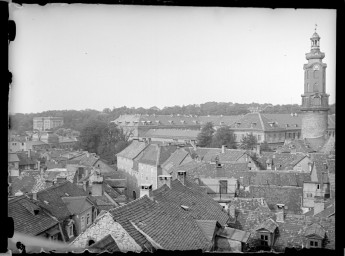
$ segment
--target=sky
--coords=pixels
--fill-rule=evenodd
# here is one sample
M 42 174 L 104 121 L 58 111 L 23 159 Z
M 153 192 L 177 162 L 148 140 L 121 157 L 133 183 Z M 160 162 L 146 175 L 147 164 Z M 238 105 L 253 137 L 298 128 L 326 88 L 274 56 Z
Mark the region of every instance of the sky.
M 322 61 L 327 63 L 326 76 L 326 92 L 330 95 L 329 104 L 335 103 L 336 27 L 336 10 L 324 9 L 279 9 L 251 8 L 206 7 L 138 6 L 118 5 L 52 4 L 44 6 L 10 4 L 10 18 L 16 22 L 16 38 L 9 46 L 9 70 L 14 74 L 10 92 L 9 109 L 10 113 L 35 113 L 48 110 L 91 109 L 101 110 L 120 106 L 149 108 L 155 106 L 160 108 L 177 105 L 200 104 L 211 101 L 241 103 L 301 104 L 301 93 L 303 95 L 305 54 L 310 51 L 310 39 L 317 23 L 317 33 L 321 36 L 320 49 L 326 56 Z

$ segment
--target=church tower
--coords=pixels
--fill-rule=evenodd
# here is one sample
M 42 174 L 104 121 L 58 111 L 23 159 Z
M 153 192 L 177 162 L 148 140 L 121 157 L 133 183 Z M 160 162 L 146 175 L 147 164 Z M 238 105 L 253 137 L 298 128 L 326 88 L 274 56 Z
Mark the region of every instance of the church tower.
M 325 73 L 327 65 L 321 61 L 326 55 L 320 51 L 320 38 L 316 31 L 315 27 L 315 31 L 311 38 L 311 49 L 309 53 L 306 53 L 307 64 L 304 64 L 304 94 L 302 94 L 302 102 L 301 111 L 303 111 L 302 124 L 302 138 L 308 140 L 315 147 L 321 146 L 324 142 L 326 133 L 328 126 L 328 112 L 329 108 L 328 99 L 329 95 L 326 94 Z

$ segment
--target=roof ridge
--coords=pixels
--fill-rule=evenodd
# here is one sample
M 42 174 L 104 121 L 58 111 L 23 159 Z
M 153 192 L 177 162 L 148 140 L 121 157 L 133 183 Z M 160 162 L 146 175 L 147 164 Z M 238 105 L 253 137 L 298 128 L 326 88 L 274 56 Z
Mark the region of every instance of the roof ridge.
M 144 200 L 144 198 L 145 198 L 149 199 L 147 195 L 145 195 L 143 196 L 138 198 L 132 201 L 127 203 L 128 204 L 121 205 L 112 209 L 111 209 L 108 211 L 111 215 L 111 212 L 119 209 L 126 208 L 124 207 L 129 206 L 139 201 Z

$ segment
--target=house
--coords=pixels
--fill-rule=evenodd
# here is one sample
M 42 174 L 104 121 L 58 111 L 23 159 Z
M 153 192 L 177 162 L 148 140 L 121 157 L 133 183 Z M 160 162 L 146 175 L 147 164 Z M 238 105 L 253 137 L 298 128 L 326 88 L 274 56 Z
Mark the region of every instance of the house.
M 272 250 L 279 252 L 284 252 L 285 248 L 289 247 L 302 248 L 309 248 L 314 247 L 330 249 L 334 249 L 335 229 L 334 214 L 325 218 L 320 216 L 308 216 L 301 214 L 292 214 L 285 212 L 285 204 L 277 204 L 275 212 L 269 210 L 263 199 L 251 199 L 235 198 L 227 207 L 233 206 L 236 218 L 236 222 L 229 225 L 231 226 L 251 233 L 248 243 L 247 251 Z
M 330 198 L 331 190 L 331 186 L 329 178 L 328 169 L 328 161 L 329 159 L 327 154 L 316 154 L 311 154 L 312 162 L 310 166 L 311 170 L 311 181 L 305 181 L 303 185 L 303 207 L 310 208 L 314 207 L 314 200 L 316 196 L 325 199 Z
M 32 194 L 32 197 L 37 201 L 38 205 L 47 211 L 59 221 L 63 233 L 62 240 L 68 242 L 72 240 L 94 222 L 98 213 L 97 210 L 95 200 L 89 196 L 87 192 L 80 188 L 76 185 L 68 181 L 65 181 L 54 185 L 44 190 Z
M 166 146 L 154 144 L 150 144 L 144 149 L 143 154 L 138 160 L 138 164 L 139 184 L 145 184 L 143 183 L 152 184 L 152 189 L 157 189 L 158 176 L 162 174 L 162 166 L 165 161 L 176 151 L 177 147 L 168 145 Z
M 139 140 L 141 140 L 146 141 L 144 140 L 157 141 L 167 143 L 179 143 L 183 144 L 196 143 L 198 134 L 200 133 L 200 130 L 178 129 L 149 129 L 148 131 L 140 132 L 139 133 Z M 183 123 L 183 120 L 181 120 L 181 123 Z
M 50 186 L 50 184 L 45 183 L 45 179 L 41 173 L 37 171 L 23 171 L 17 176 L 10 176 L 9 179 L 9 194 L 10 196 L 23 195 L 29 193 L 36 192 L 44 189 Z
M 168 175 L 170 175 L 172 171 L 173 168 L 180 166 L 193 160 L 189 152 L 183 148 L 177 148 L 175 152 L 171 154 L 169 158 L 162 164 L 162 173 Z
M 80 160 L 79 164 L 81 165 L 99 168 L 100 169 L 102 173 L 116 171 L 111 167 L 110 167 L 106 161 L 102 159 L 94 153 L 86 153 Z
M 17 155 L 19 159 L 19 171 L 26 170 L 35 170 L 40 169 L 40 165 L 39 156 L 35 153 L 30 150 L 26 151 L 28 152 L 17 152 Z
M 33 200 L 25 196 L 17 196 L 19 197 L 9 198 L 8 203 L 8 216 L 12 218 L 14 223 L 14 231 L 32 236 L 37 236 L 51 240 L 62 240 L 61 228 L 57 219 L 53 217 L 42 208 Z
M 291 170 L 303 172 L 310 172 L 310 169 L 309 164 L 311 161 L 309 157 L 306 154 L 302 153 L 284 153 L 266 152 L 262 152 L 256 160 L 263 171 L 264 170 Z
M 19 163 L 20 161 L 17 155 L 18 154 L 13 153 L 9 153 L 8 156 L 8 169 L 11 170 L 17 170 L 19 171 Z M 18 173 L 19 176 L 19 172 Z
M 114 221 L 113 217 L 108 211 L 104 211 L 97 218 L 94 223 L 90 226 L 77 237 L 70 245 L 83 248 L 89 247 L 90 252 L 102 252 L 106 250 L 112 253 L 115 252 L 141 252 L 142 249 L 136 242 L 118 222 Z
M 194 181 L 201 187 L 206 189 L 208 195 L 218 202 L 221 202 L 226 201 L 230 198 L 237 196 L 239 187 L 239 183 L 237 179 L 233 178 L 195 178 Z

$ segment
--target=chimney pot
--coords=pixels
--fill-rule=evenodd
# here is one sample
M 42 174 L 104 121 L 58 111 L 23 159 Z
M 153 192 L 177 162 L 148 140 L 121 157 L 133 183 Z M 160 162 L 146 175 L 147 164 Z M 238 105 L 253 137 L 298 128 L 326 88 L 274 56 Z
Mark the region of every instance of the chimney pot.
M 285 205 L 283 204 L 277 204 L 276 220 L 276 222 L 284 222 L 285 220 Z
M 158 178 L 158 188 L 164 185 L 165 183 L 170 189 L 171 187 L 171 182 L 172 176 L 170 175 L 159 175 Z
M 180 182 L 184 185 L 185 185 L 186 181 L 186 171 L 179 170 L 177 173 L 177 177 Z
M 140 187 L 140 197 L 142 197 L 146 195 L 149 197 L 150 197 L 152 190 L 152 185 L 150 184 L 141 184 Z

